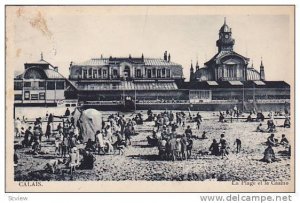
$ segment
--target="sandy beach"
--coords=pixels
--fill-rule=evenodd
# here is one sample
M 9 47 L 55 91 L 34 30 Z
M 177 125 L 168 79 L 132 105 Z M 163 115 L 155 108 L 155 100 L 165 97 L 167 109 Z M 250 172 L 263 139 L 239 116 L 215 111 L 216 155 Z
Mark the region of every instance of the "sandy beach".
M 84 181 L 88 180 L 97 181 L 145 180 L 152 181 L 156 180 L 163 181 L 184 181 L 188 180 L 199 181 L 211 180 L 212 181 L 224 181 L 243 180 L 286 181 L 290 180 L 291 174 L 291 162 L 290 158 L 282 153 L 287 150 L 282 146 L 274 147 L 275 154 L 281 161 L 268 164 L 259 160 L 263 158 L 263 153 L 266 147 L 265 142 L 270 133 L 265 133 L 255 132 L 258 122 L 253 122 L 249 123 L 242 120 L 235 120 L 231 123 L 230 121 L 223 123 L 218 122 L 218 112 L 200 112 L 204 119 L 198 131 L 194 123 L 187 123 L 192 129 L 194 134 L 200 137 L 204 129 L 207 133 L 208 139 L 194 139 L 194 145 L 191 158 L 183 161 L 169 161 L 161 160 L 158 155 L 158 148 L 149 146 L 146 137 L 151 134 L 154 127 L 154 122 L 146 122 L 142 125 L 137 125 L 136 128 L 137 135 L 132 137 L 132 145 L 127 147 L 124 155 L 99 155 L 95 154 L 96 160 L 94 169 L 90 170 L 78 170 L 72 175 L 69 174 L 69 170 L 64 164 L 60 164 L 55 174 L 51 174 L 44 170 L 44 167 L 49 160 L 57 159 L 61 156 L 54 154 L 55 149 L 54 136 L 48 140 L 43 136 L 42 149 L 48 153 L 42 155 L 33 155 L 25 153 L 31 149 L 29 148 L 16 149 L 19 156 L 19 162 L 15 169 L 15 180 L 65 181 L 69 180 Z M 220 140 L 220 134 L 225 132 L 225 137 L 230 147 L 230 153 L 227 159 L 222 159 L 218 156 L 208 155 L 201 155 L 200 151 L 207 151 L 213 139 Z M 278 127 L 274 137 L 280 140 L 282 134 L 285 134 L 289 140 L 293 139 L 292 129 L 280 127 L 285 120 L 276 120 Z M 242 148 L 240 153 L 236 153 L 234 142 L 237 137 L 242 141 Z M 183 133 L 184 129 L 180 127 L 177 133 Z M 15 139 L 15 144 L 18 144 L 22 139 Z M 143 111 L 143 118 L 146 119 L 146 111 Z M 127 113 L 126 118 L 130 117 L 133 113 Z M 112 112 L 105 112 L 104 117 Z M 267 127 L 265 119 L 263 127 Z

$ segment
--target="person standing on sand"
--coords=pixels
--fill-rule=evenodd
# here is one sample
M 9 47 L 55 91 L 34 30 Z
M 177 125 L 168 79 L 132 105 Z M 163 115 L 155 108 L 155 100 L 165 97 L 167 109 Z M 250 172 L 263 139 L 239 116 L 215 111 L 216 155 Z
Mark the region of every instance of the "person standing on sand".
M 236 116 L 238 117 L 238 109 L 236 104 L 233 109 L 234 113 L 233 117 Z
M 181 139 L 181 155 L 183 160 L 186 160 L 187 158 L 187 147 L 188 141 L 186 135 L 187 134 L 183 134 L 182 138 Z
M 239 153 L 241 149 L 241 140 L 237 138 L 234 143 L 235 146 L 236 144 L 236 149 L 237 151 L 235 152 Z
M 225 156 L 226 158 L 228 154 L 227 148 L 228 147 L 227 145 L 227 141 L 225 139 L 225 135 L 223 134 L 221 134 L 220 143 L 219 141 L 220 147 L 220 152 L 222 156 L 222 160 Z
M 131 145 L 131 137 L 132 133 L 129 127 L 130 126 L 126 126 L 124 130 L 124 131 L 126 146 L 128 142 L 128 145 Z
M 64 115 L 66 116 L 70 116 L 70 112 L 69 108 L 67 108 Z
M 197 129 L 200 130 L 201 120 L 201 118 L 197 117 L 196 124 L 197 122 Z
M 51 127 L 50 123 L 48 123 L 46 129 L 45 137 L 48 139 L 50 139 L 51 131 Z
M 15 136 L 17 137 L 21 136 L 20 135 L 21 122 L 19 118 L 18 117 L 15 121 L 14 125 L 15 127 Z
M 186 128 L 185 133 L 187 136 L 188 137 L 192 137 L 192 131 L 190 127 L 191 126 L 187 126 L 187 130 Z

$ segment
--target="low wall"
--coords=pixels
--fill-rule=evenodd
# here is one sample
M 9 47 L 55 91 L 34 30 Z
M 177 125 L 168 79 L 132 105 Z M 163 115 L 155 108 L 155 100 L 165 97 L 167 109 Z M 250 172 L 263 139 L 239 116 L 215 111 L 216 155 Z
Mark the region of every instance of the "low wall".
M 152 103 L 142 104 L 140 103 L 136 104 L 136 110 L 145 110 L 149 109 L 156 110 L 185 110 L 185 111 L 189 109 L 193 111 L 225 111 L 228 109 L 232 109 L 236 104 L 238 108 L 239 109 L 243 109 L 243 106 L 241 102 L 239 103 L 230 103 L 226 102 L 228 103 L 217 103 L 219 104 L 213 103 L 188 104 L 186 102 L 185 104 L 181 103 L 175 104 L 177 103 Z M 256 110 L 259 111 L 283 111 L 286 107 L 289 111 L 290 108 L 290 104 L 280 103 L 267 103 L 265 104 L 256 104 Z M 84 105 L 83 108 L 93 108 L 104 111 L 129 111 L 129 109 L 124 109 L 124 105 Z M 250 108 L 248 102 L 248 108 L 250 109 L 244 108 L 245 112 L 246 111 L 252 110 L 254 108 Z

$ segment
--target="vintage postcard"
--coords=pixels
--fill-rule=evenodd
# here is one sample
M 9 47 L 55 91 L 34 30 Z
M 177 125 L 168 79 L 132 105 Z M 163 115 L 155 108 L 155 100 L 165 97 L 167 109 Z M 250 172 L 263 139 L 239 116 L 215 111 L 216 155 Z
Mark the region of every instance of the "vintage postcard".
M 295 68 L 295 44 L 294 6 L 102 6 L 37 6 L 5 5 L 6 73 L 6 156 L 6 192 L 295 192 L 294 76 Z

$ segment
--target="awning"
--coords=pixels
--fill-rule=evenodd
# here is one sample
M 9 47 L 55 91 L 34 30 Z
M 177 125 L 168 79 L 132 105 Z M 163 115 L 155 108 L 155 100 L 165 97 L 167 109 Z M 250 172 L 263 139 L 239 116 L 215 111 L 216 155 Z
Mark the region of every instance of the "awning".
M 208 85 L 213 86 L 218 86 L 218 83 L 215 81 L 207 81 Z
M 168 82 L 170 83 L 164 82 L 153 82 L 135 83 L 131 81 L 123 81 L 123 82 L 115 84 L 103 83 L 96 83 L 92 84 L 88 83 L 80 84 L 76 87 L 80 90 L 106 90 L 177 90 L 178 88 L 175 82 Z
M 266 85 L 263 81 L 253 81 L 255 84 L 261 86 Z
M 243 83 L 239 81 L 227 81 L 232 85 L 243 85 Z

